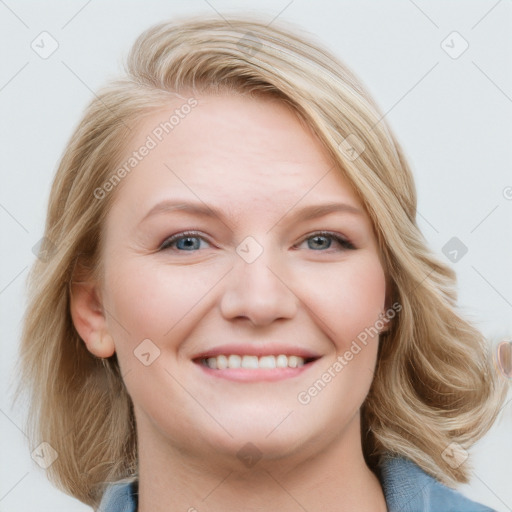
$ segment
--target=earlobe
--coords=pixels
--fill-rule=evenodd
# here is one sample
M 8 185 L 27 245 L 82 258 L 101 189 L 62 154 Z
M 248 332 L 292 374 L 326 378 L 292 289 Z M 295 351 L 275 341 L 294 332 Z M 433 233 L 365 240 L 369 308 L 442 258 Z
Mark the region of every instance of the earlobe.
M 112 356 L 115 352 L 115 345 L 112 336 L 108 333 L 95 332 L 91 332 L 89 340 L 84 340 L 89 351 L 96 356 L 102 358 L 107 358 Z
M 387 309 L 386 312 L 382 313 L 379 315 L 379 319 L 376 323 L 376 326 L 380 335 L 385 335 L 388 331 L 390 327 L 390 325 L 389 325 L 391 321 L 387 315 Z
M 97 357 L 104 358 L 112 356 L 115 352 L 115 346 L 113 338 L 108 332 L 107 323 L 96 286 L 92 283 L 81 282 L 71 284 L 70 293 L 70 310 L 74 326 L 80 336 L 85 343 L 88 350 Z
M 387 306 L 387 301 L 385 308 L 379 315 L 379 319 L 376 323 L 378 330 L 380 335 L 385 335 L 390 330 L 392 319 L 395 316 L 390 316 L 390 311 L 395 312 L 392 308 Z
M 380 319 L 384 325 L 380 330 L 379 328 L 379 334 L 384 335 L 388 333 L 391 328 L 391 324 L 396 314 L 394 304 L 397 302 L 393 299 L 396 295 L 396 286 L 389 276 L 386 277 L 386 288 L 384 310 L 380 315 Z

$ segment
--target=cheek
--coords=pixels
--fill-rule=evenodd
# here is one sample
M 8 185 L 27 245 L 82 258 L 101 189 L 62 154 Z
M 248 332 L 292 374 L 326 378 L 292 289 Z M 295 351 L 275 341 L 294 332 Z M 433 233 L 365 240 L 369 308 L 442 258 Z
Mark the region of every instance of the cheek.
M 140 338 L 160 339 L 185 312 L 186 308 L 192 297 L 194 285 L 187 286 L 183 277 L 178 273 L 168 274 L 163 269 L 135 260 L 122 262 L 111 268 L 105 279 L 107 293 L 106 300 L 107 306 L 116 320 L 115 324 L 122 324 L 124 339 L 128 332 L 135 343 Z M 120 326 L 114 325 L 114 329 Z
M 178 326 L 181 329 L 184 320 L 214 286 L 218 278 L 216 269 L 207 269 L 203 272 L 198 272 L 197 268 L 183 266 L 172 271 L 167 265 L 161 263 L 143 262 L 139 258 L 114 264 L 106 275 L 106 301 L 107 307 L 115 319 L 112 326 L 117 332 L 123 342 L 130 340 L 130 346 L 148 338 L 160 345 L 176 338 L 177 328 L 172 337 L 168 334 Z
M 325 332 L 336 345 L 337 351 L 344 350 L 359 335 L 375 325 L 385 307 L 386 285 L 385 274 L 376 254 L 368 254 L 363 257 L 354 258 L 339 265 L 338 269 L 329 268 L 324 270 L 318 270 L 315 275 L 310 276 L 305 294 L 309 299 L 309 303 Z

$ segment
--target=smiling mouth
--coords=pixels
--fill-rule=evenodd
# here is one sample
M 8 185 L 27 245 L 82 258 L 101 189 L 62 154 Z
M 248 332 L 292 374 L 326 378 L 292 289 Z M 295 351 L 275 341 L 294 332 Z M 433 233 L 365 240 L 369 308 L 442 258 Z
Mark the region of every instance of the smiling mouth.
M 259 356 L 253 355 L 245 355 L 231 354 L 229 355 L 219 355 L 214 357 L 200 358 L 197 362 L 204 366 L 214 370 L 238 369 L 249 370 L 271 370 L 285 368 L 299 368 L 312 362 L 317 358 L 306 358 L 295 355 L 283 355 L 285 354 Z

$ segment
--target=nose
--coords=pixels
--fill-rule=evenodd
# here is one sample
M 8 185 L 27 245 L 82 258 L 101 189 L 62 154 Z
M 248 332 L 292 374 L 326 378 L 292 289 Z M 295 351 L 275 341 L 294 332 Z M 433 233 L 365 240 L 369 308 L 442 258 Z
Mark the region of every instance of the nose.
M 236 255 L 233 271 L 228 274 L 228 281 L 222 297 L 220 307 L 222 315 L 229 320 L 244 318 L 249 320 L 254 326 L 266 326 L 279 319 L 290 319 L 294 317 L 297 311 L 299 300 L 292 288 L 291 279 L 283 267 L 283 263 L 279 264 L 276 257 L 270 257 L 269 251 L 265 251 L 254 261 L 249 263 Z

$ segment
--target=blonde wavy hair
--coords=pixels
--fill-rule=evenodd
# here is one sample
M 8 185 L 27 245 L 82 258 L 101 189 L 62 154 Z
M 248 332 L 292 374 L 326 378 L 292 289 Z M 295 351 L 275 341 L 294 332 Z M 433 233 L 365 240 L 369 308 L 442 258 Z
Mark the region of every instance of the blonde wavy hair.
M 507 391 L 506 381 L 493 370 L 490 347 L 481 333 L 461 317 L 456 307 L 455 273 L 429 251 L 416 223 L 416 193 L 411 173 L 400 147 L 371 97 L 352 73 L 316 41 L 289 24 L 274 22 L 271 27 L 261 19 L 238 15 L 224 20 L 205 17 L 188 18 L 156 25 L 139 36 L 129 56 L 126 76 L 101 90 L 86 109 L 63 154 L 51 190 L 44 238 L 47 257 L 36 260 L 29 277 L 29 302 L 25 314 L 20 352 L 20 381 L 16 395 L 29 392 L 30 406 L 27 427 L 33 448 L 44 440 L 60 455 L 47 470 L 49 479 L 59 488 L 87 504 L 97 507 L 106 483 L 137 475 L 137 438 L 132 404 L 123 381 L 116 356 L 101 361 L 90 353 L 76 331 L 70 313 L 70 284 L 88 275 L 101 276 L 100 252 L 104 222 L 117 190 L 100 200 L 95 195 L 121 162 L 128 143 L 142 117 L 167 104 L 171 95 L 228 93 L 272 96 L 285 102 L 309 125 L 339 168 L 357 191 L 373 222 L 390 287 L 391 302 L 400 302 L 402 309 L 381 341 L 373 384 L 361 410 L 363 451 L 369 467 L 376 468 L 384 452 L 406 456 L 446 485 L 469 481 L 470 468 L 467 462 L 454 468 L 444 460 L 442 453 L 453 441 L 467 449 L 486 432 L 495 420 Z M 356 159 L 347 150 L 347 142 L 357 141 L 362 152 Z

